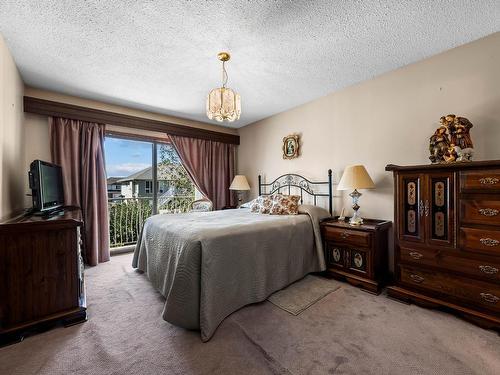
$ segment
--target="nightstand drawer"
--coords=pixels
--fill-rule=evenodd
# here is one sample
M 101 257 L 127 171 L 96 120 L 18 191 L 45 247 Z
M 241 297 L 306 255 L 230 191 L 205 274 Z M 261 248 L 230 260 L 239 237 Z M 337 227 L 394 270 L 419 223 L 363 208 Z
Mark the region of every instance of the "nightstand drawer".
M 343 244 L 353 246 L 370 247 L 371 243 L 371 235 L 370 233 L 353 230 L 336 228 L 328 227 L 324 227 L 324 237 L 326 240 L 333 241 Z
M 452 298 L 465 301 L 471 305 L 475 305 L 479 304 L 488 309 L 496 311 L 500 311 L 500 286 L 495 284 L 486 283 L 486 282 L 458 278 L 450 274 L 410 267 L 401 266 L 401 282 L 405 284 L 432 291 L 448 295 Z

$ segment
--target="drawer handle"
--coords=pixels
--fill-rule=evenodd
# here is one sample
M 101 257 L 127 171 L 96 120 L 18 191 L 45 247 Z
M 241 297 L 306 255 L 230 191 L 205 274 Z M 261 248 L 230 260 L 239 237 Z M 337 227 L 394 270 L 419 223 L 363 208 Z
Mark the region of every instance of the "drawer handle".
M 491 275 L 497 274 L 499 270 L 497 268 L 487 265 L 480 265 L 479 267 L 480 271 L 486 274 Z
M 488 238 L 481 238 L 480 241 L 484 246 L 493 247 L 498 246 L 500 243 L 500 241 L 494 239 Z
M 495 304 L 499 302 L 500 300 L 500 298 L 490 293 L 480 293 L 481 298 L 485 301 L 489 303 Z
M 419 259 L 423 258 L 423 254 L 422 254 L 418 252 L 410 252 L 409 254 L 411 258 L 418 260 Z
M 345 239 L 349 237 L 350 235 L 350 234 L 346 232 L 342 232 L 341 235 L 341 237 Z
M 500 181 L 498 178 L 494 177 L 484 177 L 479 179 L 480 184 L 487 185 L 492 185 L 496 184 Z
M 416 283 L 422 283 L 425 279 L 422 277 L 418 275 L 414 274 L 410 274 L 410 278 Z
M 481 215 L 489 217 L 496 216 L 500 213 L 499 212 L 497 209 L 485 208 L 484 209 L 480 209 L 478 210 Z

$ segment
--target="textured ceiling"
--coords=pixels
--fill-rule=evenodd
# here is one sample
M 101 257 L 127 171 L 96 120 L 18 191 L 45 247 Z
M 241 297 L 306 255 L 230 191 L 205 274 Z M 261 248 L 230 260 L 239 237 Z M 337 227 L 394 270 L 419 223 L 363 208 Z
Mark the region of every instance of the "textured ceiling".
M 338 1 L 329 0 L 319 1 L 121 1 L 1 0 L 0 5 L 0 31 L 6 40 L 26 83 L 31 86 L 102 101 L 209 122 L 205 115 L 205 98 L 208 91 L 220 84 L 220 66 L 215 54 L 221 50 L 229 50 L 233 57 L 228 66 L 229 85 L 242 95 L 242 118 L 229 126 L 239 127 L 306 102 L 339 89 L 490 34 L 500 30 L 500 0 Z

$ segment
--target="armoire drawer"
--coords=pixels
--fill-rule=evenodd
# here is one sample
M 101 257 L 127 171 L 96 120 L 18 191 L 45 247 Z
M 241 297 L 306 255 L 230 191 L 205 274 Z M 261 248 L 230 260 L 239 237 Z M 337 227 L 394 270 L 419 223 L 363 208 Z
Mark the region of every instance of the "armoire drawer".
M 423 250 L 419 250 L 401 247 L 400 250 L 400 258 L 402 263 L 412 263 L 416 265 L 420 265 L 436 267 L 452 271 L 468 274 L 482 280 L 487 281 L 500 282 L 500 258 L 496 263 L 490 260 L 486 261 L 477 259 L 472 259 L 458 256 L 447 251 L 436 249 L 427 249 Z
M 479 224 L 500 226 L 500 200 L 477 200 L 463 199 L 460 201 L 461 211 L 461 222 L 465 224 Z
M 500 312 L 500 285 L 469 279 L 456 277 L 454 275 L 411 267 L 401 266 L 401 275 L 400 273 L 401 282 L 405 284 L 447 295 L 458 301 L 463 301 L 474 306 L 478 304 L 488 309 L 495 311 Z
M 500 230 L 492 230 L 461 227 L 460 232 L 460 245 L 463 250 L 477 253 L 481 253 L 500 257 Z
M 500 169 L 493 169 L 489 170 L 469 170 L 460 172 L 460 192 L 482 192 L 486 193 L 493 192 L 500 192 Z

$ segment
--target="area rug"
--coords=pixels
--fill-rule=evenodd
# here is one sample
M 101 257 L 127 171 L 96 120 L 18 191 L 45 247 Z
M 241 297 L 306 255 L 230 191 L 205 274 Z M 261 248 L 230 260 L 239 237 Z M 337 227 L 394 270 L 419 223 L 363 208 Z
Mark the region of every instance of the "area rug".
M 284 311 L 296 316 L 323 298 L 330 293 L 340 288 L 341 284 L 337 281 L 316 276 L 308 275 L 306 277 L 271 295 L 267 300 Z

